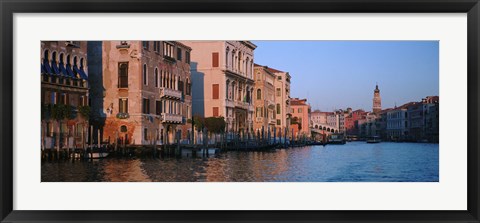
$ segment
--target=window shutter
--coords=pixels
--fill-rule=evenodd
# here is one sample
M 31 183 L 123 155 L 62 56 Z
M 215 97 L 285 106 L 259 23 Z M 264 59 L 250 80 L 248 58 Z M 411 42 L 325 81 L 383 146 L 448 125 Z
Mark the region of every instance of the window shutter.
M 213 84 L 212 87 L 212 98 L 215 99 L 219 99 L 219 85 L 217 84 Z
M 212 52 L 212 66 L 214 67 L 218 67 L 219 65 L 219 54 L 218 52 L 214 52 L 213 54 Z
M 217 107 L 213 107 L 213 115 L 214 117 L 218 117 L 219 115 L 219 108 Z

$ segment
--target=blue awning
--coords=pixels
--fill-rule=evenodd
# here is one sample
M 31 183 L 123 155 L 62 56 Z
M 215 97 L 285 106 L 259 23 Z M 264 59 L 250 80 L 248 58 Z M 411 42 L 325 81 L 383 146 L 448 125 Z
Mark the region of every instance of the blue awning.
M 72 70 L 70 66 L 67 65 L 66 68 L 67 72 L 67 76 L 69 76 L 75 78 L 76 78 L 76 77 Z
M 87 80 L 88 78 L 84 71 L 82 70 L 84 69 L 78 69 L 78 67 L 76 66 L 74 66 L 74 71 L 78 74 L 79 74 L 81 79 L 83 79 Z
M 59 66 L 60 73 L 63 75 L 68 76 L 68 74 L 63 63 L 60 63 Z
M 43 64 L 41 64 L 41 74 L 47 73 L 46 72 L 44 68 Z
M 52 74 L 51 69 L 48 63 L 48 62 L 46 62 L 43 64 L 45 72 L 49 74 L 51 74 L 51 72 Z
M 51 67 L 52 67 L 52 71 L 53 73 L 58 75 L 59 73 L 59 69 L 57 65 L 55 65 L 57 64 L 52 62 Z

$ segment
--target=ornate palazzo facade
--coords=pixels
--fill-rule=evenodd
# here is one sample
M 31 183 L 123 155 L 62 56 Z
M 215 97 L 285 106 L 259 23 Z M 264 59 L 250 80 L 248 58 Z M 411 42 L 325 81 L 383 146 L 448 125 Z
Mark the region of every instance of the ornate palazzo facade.
M 254 81 L 253 77 L 254 57 L 254 51 L 257 46 L 248 41 L 181 41 L 192 48 L 192 78 L 195 84 L 192 88 L 193 92 L 193 113 L 205 117 L 225 117 L 227 131 L 232 132 L 252 132 L 253 126 L 253 100 Z

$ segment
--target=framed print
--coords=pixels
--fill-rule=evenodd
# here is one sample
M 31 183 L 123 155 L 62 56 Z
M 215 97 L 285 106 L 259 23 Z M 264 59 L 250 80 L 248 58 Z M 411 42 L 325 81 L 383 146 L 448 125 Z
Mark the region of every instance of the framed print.
M 293 2 L 289 1 L 230 2 L 202 1 L 119 1 L 64 2 L 66 1 L 2 1 L 2 53 L 1 172 L 1 222 L 114 222 L 118 221 L 185 222 L 267 222 L 394 221 L 417 222 L 426 221 L 479 222 L 478 123 L 478 1 L 326 1 Z

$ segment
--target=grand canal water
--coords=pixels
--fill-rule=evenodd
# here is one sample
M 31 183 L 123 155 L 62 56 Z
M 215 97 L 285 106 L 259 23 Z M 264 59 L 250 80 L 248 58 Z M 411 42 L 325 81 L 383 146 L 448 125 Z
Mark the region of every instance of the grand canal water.
M 186 157 L 179 159 L 171 158 L 165 159 L 143 158 L 110 158 L 93 161 L 81 161 L 43 162 L 41 168 L 42 182 L 62 181 L 71 182 L 85 182 L 110 181 L 119 182 L 138 181 L 145 182 L 149 181 L 162 182 L 435 182 L 439 180 L 439 145 L 423 143 L 394 143 L 384 142 L 376 144 L 368 144 L 364 142 L 351 142 L 343 145 L 311 146 L 307 147 L 284 149 L 268 152 L 228 152 L 206 158 L 196 158 Z

